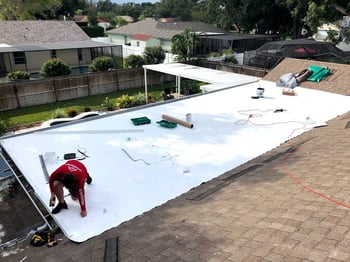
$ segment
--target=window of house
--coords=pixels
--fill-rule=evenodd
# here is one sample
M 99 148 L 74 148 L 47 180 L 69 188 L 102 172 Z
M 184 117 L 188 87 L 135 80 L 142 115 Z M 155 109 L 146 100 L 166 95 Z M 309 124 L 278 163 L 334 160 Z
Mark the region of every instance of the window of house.
M 26 62 L 25 53 L 23 52 L 15 52 L 13 53 L 14 59 L 15 64 L 25 64 Z
M 136 44 L 137 44 L 137 47 L 140 47 L 140 42 L 138 40 Z
M 56 50 L 51 50 L 51 58 L 57 58 L 57 55 Z

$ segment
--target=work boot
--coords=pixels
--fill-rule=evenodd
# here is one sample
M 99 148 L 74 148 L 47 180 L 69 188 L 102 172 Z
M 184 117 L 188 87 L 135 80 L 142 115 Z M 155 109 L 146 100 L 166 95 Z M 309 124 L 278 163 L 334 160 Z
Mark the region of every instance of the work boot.
M 92 182 L 92 179 L 88 174 L 86 181 L 86 182 L 89 186 Z
M 52 210 L 52 214 L 56 214 L 60 212 L 62 208 L 67 209 L 68 209 L 68 207 L 65 201 L 62 203 L 58 203 L 56 207 Z

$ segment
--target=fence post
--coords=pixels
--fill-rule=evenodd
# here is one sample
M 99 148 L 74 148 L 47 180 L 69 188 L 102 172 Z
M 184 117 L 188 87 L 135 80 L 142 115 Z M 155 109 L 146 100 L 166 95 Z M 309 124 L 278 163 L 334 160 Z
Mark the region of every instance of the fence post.
M 52 85 L 54 90 L 55 98 L 55 102 L 58 102 L 58 96 L 56 87 L 55 83 L 55 79 L 50 80 L 52 81 Z
M 89 82 L 90 77 L 89 79 L 89 74 L 86 74 L 87 81 L 88 95 L 89 96 L 91 96 L 90 81 Z
M 115 70 L 116 85 L 117 91 L 119 91 L 119 78 L 118 71 L 120 70 Z
M 20 101 L 18 95 L 18 88 L 16 84 L 14 84 L 13 87 L 14 92 L 16 101 L 17 103 L 17 108 L 21 108 Z

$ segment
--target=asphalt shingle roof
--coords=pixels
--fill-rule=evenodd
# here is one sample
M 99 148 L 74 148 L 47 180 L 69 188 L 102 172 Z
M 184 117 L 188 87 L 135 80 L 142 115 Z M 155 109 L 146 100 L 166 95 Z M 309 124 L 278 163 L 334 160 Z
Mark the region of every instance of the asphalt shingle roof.
M 350 202 L 349 197 L 350 149 L 349 128 L 346 128 L 350 120 L 350 112 L 328 121 L 327 126 L 313 129 L 218 177 L 193 189 L 178 197 L 81 244 L 73 243 L 61 234 L 57 235 L 60 244 L 52 248 L 43 247 L 37 248 L 29 246 L 29 240 L 18 244 L 10 249 L 13 253 L 6 257 L 6 261 L 84 261 L 104 261 L 105 241 L 118 236 L 118 261 L 192 261 L 196 262 L 213 261 L 320 261 L 331 262 L 350 261 Z M 350 65 L 326 64 L 331 68 L 335 68 L 341 71 L 337 78 L 318 83 L 312 83 L 307 88 L 325 90 L 342 94 L 349 94 L 349 81 Z M 285 59 L 281 64 L 270 72 L 264 79 L 274 81 L 284 73 L 296 71 L 316 62 L 291 59 Z M 315 190 L 312 193 L 304 185 Z M 338 201 L 330 201 L 327 197 Z
M 183 21 L 165 22 L 157 21 L 148 17 L 147 19 L 132 23 L 107 31 L 107 34 L 122 34 L 131 36 L 135 34 L 141 34 L 152 35 L 153 37 L 165 39 L 171 39 L 174 35 L 182 33 L 185 29 L 190 27 L 195 32 L 225 33 L 225 31 L 212 25 L 201 22 L 189 22 Z
M 15 46 L 24 44 L 45 43 L 82 41 L 86 41 L 91 40 L 87 34 L 73 21 L 40 20 L 28 20 L 26 21 L 0 21 L 0 44 L 6 44 Z
M 303 59 L 285 58 L 282 63 L 279 64 L 271 71 L 264 77 L 264 80 L 275 82 L 277 82 L 282 75 L 289 73 L 296 73 L 308 68 L 311 64 L 312 65 L 327 67 L 332 72 L 325 79 L 318 83 L 313 82 L 309 81 L 304 81 L 301 85 L 304 87 L 336 93 L 346 95 L 350 95 L 350 66 L 345 64 L 332 63 L 309 60 Z

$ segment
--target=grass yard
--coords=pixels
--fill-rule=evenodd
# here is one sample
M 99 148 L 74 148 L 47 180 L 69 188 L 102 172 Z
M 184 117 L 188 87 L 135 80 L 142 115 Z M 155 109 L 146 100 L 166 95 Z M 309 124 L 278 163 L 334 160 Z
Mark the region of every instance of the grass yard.
M 114 104 L 116 100 L 123 95 L 135 95 L 139 93 L 144 93 L 144 87 L 138 88 L 120 91 L 87 97 L 57 102 L 49 104 L 35 106 L 5 111 L 0 112 L 0 120 L 3 121 L 8 129 L 12 129 L 23 126 L 45 121 L 57 117 L 58 112 L 66 114 L 66 118 L 69 110 L 74 109 L 79 113 L 84 112 L 86 108 L 96 111 L 105 110 L 102 105 L 107 96 Z M 162 100 L 162 93 L 167 84 L 158 86 L 148 87 L 148 95 L 151 96 L 153 101 L 157 101 Z M 169 83 L 170 87 L 174 83 Z

